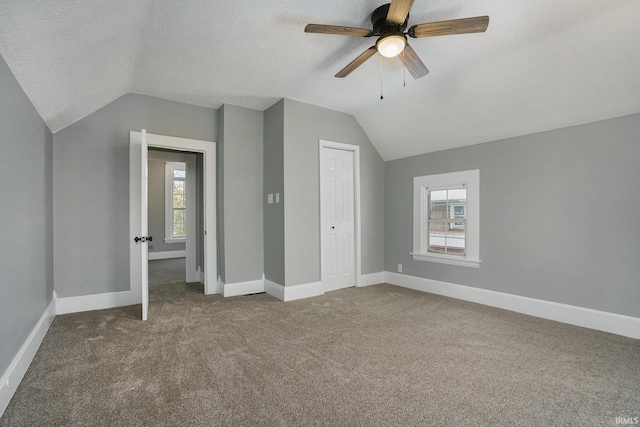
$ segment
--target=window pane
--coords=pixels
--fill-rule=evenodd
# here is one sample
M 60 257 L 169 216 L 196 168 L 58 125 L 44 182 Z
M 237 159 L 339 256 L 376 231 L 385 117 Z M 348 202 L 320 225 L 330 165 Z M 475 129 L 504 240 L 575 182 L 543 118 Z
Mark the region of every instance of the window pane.
M 466 204 L 467 200 L 466 189 L 461 188 L 457 189 L 448 190 L 448 201 L 449 209 L 448 211 L 449 215 L 448 219 L 459 219 L 457 218 L 466 219 Z
M 456 189 L 448 190 L 448 199 L 450 203 L 454 203 L 459 202 L 466 203 L 466 189 L 462 188 L 458 189 Z
M 185 181 L 173 181 L 173 208 L 186 208 L 186 202 Z
M 183 195 L 178 195 L 174 194 L 173 199 L 173 207 L 176 208 L 186 208 L 186 197 Z
M 429 218 L 432 219 L 444 219 L 448 218 L 447 213 L 447 190 L 439 190 L 435 191 L 430 191 L 429 194 L 430 199 Z
M 449 225 L 447 232 L 447 253 L 459 255 L 465 255 L 465 223 L 456 223 L 452 222 L 447 225 Z
M 446 229 L 448 224 L 445 222 L 430 222 L 429 227 L 429 246 L 428 248 L 429 252 L 446 253 Z
M 175 238 L 180 237 L 185 237 L 186 233 L 185 232 L 185 224 L 186 214 L 185 216 L 186 211 L 183 209 L 174 209 L 173 212 L 173 236 L 171 236 Z
M 451 219 L 466 219 L 466 207 L 465 205 L 457 204 L 453 204 L 455 205 L 450 205 L 450 213 Z
M 429 221 L 428 252 L 453 254 L 454 255 L 464 255 L 466 247 L 466 225 L 464 222 L 458 223 L 451 221 Z
M 173 194 L 185 194 L 185 183 L 184 181 L 180 181 L 176 180 L 174 181 L 173 182 Z
M 435 201 L 442 201 L 446 202 L 447 198 L 447 190 L 437 190 L 435 191 L 431 191 L 430 193 L 432 202 Z
M 466 205 L 457 204 L 449 206 L 450 219 L 466 220 Z M 460 228 L 464 228 L 465 224 L 465 221 L 458 222 L 453 222 L 450 228 L 453 229 Z

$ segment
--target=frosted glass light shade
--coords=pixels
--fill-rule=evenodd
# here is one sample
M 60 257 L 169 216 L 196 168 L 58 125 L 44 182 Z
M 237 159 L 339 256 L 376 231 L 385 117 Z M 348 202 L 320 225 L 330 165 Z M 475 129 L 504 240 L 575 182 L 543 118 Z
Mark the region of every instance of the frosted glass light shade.
M 405 46 L 406 42 L 405 37 L 398 35 L 390 35 L 381 39 L 377 42 L 376 47 L 379 53 L 384 56 L 389 58 L 394 57 L 400 54 L 403 50 Z

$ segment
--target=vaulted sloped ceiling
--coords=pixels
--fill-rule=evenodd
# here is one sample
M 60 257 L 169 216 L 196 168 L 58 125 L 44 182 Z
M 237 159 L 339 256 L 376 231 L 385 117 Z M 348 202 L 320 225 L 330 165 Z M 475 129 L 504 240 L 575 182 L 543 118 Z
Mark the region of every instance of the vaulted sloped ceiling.
M 536 1 L 460 0 L 415 0 L 408 23 L 413 24 L 482 15 L 491 16 L 487 33 L 448 36 L 408 40 L 431 72 L 417 81 L 404 72 L 398 59 L 383 59 L 376 55 L 343 80 L 332 76 L 373 43 L 375 39 L 303 33 L 307 22 L 370 28 L 369 14 L 385 0 L 233 0 L 0 0 L 0 53 L 44 119 L 54 133 L 98 109 L 129 91 L 217 109 L 223 102 L 263 110 L 283 97 L 353 114 L 385 160 L 540 131 L 640 112 L 640 2 L 636 0 L 540 0 Z

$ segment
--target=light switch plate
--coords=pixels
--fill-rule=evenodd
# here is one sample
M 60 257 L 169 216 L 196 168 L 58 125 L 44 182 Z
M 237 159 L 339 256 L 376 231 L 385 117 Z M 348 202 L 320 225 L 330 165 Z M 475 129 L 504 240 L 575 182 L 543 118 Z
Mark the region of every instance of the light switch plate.
M 270 192 L 267 196 L 267 203 L 269 204 L 273 204 L 273 194 L 271 193 Z

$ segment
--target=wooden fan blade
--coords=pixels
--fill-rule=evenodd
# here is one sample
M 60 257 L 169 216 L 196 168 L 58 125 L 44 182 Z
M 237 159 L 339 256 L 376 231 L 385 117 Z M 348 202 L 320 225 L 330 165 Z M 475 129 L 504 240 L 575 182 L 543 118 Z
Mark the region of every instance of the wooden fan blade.
M 364 62 L 377 52 L 376 46 L 372 46 L 357 57 L 350 63 L 335 75 L 335 77 L 342 78 L 346 77 L 358 67 L 364 63 Z
M 398 56 L 415 79 L 418 79 L 424 76 L 429 72 L 427 68 L 410 45 L 407 44 L 404 49 L 403 53 Z
M 409 29 L 408 34 L 412 37 L 417 38 L 437 36 L 459 34 L 485 32 L 489 23 L 489 16 L 482 16 L 477 17 L 467 18 L 429 23 L 415 25 Z
M 413 0 L 392 0 L 390 6 L 387 16 L 386 21 L 397 24 L 403 24 L 407 18 L 408 15 L 413 2 Z
M 372 34 L 371 30 L 360 28 L 329 25 L 315 24 L 308 24 L 305 28 L 305 33 L 310 33 L 331 34 L 336 35 L 359 36 L 365 37 Z

